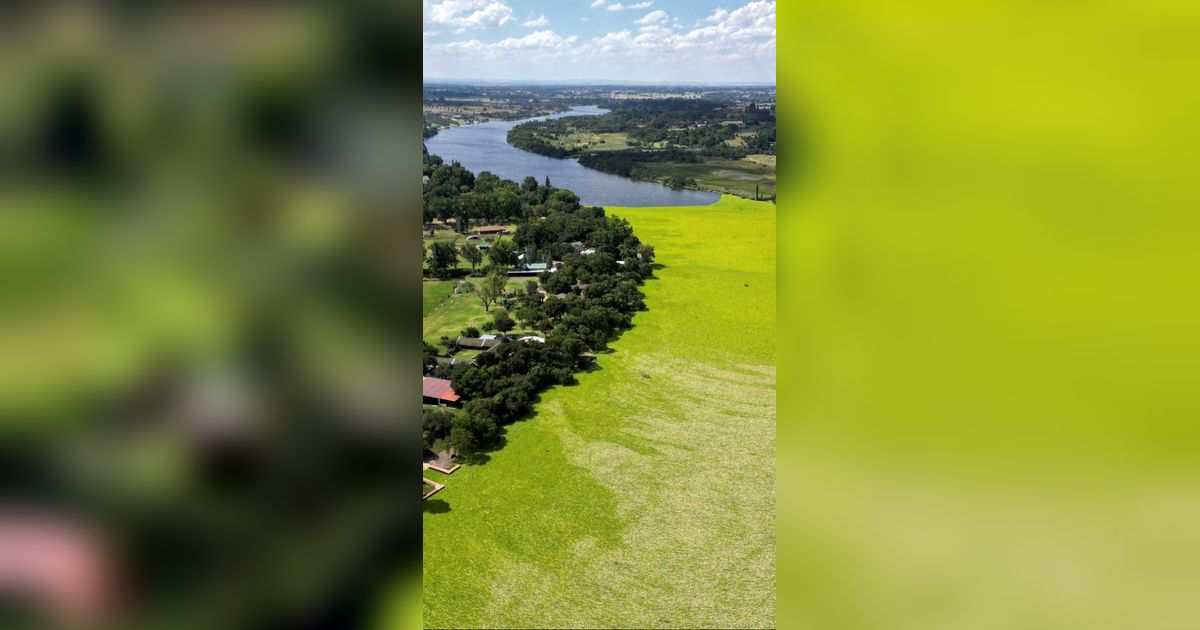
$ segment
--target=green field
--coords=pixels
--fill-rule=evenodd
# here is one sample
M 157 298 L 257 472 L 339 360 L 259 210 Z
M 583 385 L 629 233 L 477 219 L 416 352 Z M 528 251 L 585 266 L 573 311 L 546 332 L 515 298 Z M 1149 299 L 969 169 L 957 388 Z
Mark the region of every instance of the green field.
M 651 179 L 662 180 L 674 176 L 694 179 L 698 188 L 718 192 L 752 198 L 757 184 L 761 196 L 776 195 L 776 172 L 774 156 L 753 155 L 737 160 L 706 158 L 700 163 L 650 162 L 638 164 L 638 168 L 646 172 Z
M 445 479 L 446 488 L 426 502 L 424 521 L 423 606 L 426 627 L 772 627 L 775 623 L 775 432 L 775 205 L 725 197 L 715 205 L 690 208 L 622 208 L 609 211 L 630 221 L 641 238 L 655 247 L 661 268 L 645 286 L 648 308 L 598 362 L 599 369 L 579 375 L 579 385 L 552 389 L 541 397 L 533 417 L 508 428 L 507 443 L 483 464 L 466 466 Z
M 627 134 L 623 132 L 614 132 L 598 133 L 583 131 L 575 131 L 561 135 L 546 137 L 540 136 L 543 140 L 552 145 L 570 150 L 583 151 L 606 151 L 626 149 L 630 148 L 628 141 Z
M 476 287 L 475 292 L 454 294 L 454 287 L 460 280 L 447 280 L 441 281 L 427 280 L 423 282 L 423 339 L 432 345 L 436 345 L 441 336 L 457 337 L 463 329 L 472 326 L 479 327 L 493 318 L 496 313 L 504 310 L 502 306 L 494 305 L 486 312 L 477 294 L 480 279 L 464 279 Z M 528 278 L 509 278 L 509 288 L 523 287 Z M 472 354 L 468 351 L 463 351 L 455 355 L 465 359 Z
M 432 345 L 436 345 L 441 336 L 457 337 L 464 328 L 471 326 L 477 327 L 491 320 L 498 307 L 493 307 L 490 312 L 486 312 L 476 292 L 454 294 L 453 290 L 458 280 L 423 281 L 423 339 Z

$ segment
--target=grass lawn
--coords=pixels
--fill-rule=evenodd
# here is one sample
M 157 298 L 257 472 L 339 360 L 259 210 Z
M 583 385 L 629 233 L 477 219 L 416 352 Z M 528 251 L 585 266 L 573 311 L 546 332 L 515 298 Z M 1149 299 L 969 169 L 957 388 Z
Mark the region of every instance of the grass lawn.
M 454 355 L 455 358 L 467 361 L 471 360 L 483 352 L 482 350 L 472 349 L 459 349 Z
M 455 281 L 427 281 L 423 283 L 423 302 L 422 307 L 423 313 L 423 317 L 427 317 L 433 312 L 444 306 L 447 301 L 451 299 Z
M 442 335 L 457 337 L 464 328 L 471 326 L 480 327 L 486 322 L 491 321 L 497 312 L 504 310 L 502 306 L 494 305 L 486 313 L 477 293 L 478 284 L 481 280 L 477 278 L 465 279 L 476 287 L 476 292 L 454 294 L 454 287 L 459 280 L 432 281 L 428 280 L 423 282 L 423 339 L 432 345 L 436 345 Z M 513 289 L 524 287 L 527 278 L 510 278 L 508 284 Z M 460 351 L 456 356 L 469 359 L 469 351 Z
M 599 356 L 597 370 L 579 375 L 579 385 L 552 389 L 541 397 L 533 417 L 509 427 L 506 445 L 483 464 L 464 466 L 426 508 L 424 519 L 423 607 L 426 627 L 772 627 L 775 623 L 774 437 L 775 431 L 775 205 L 725 196 L 715 205 L 690 208 L 615 208 L 608 211 L 629 220 L 641 238 L 655 247 L 661 268 L 645 286 L 648 310 L 635 316 L 635 326 L 612 345 L 613 353 Z
M 458 280 L 423 281 L 423 291 L 425 302 L 423 306 L 423 340 L 435 346 L 442 335 L 457 337 L 463 329 L 470 326 L 478 327 L 492 319 L 497 308 L 493 307 L 490 312 L 485 312 L 484 307 L 476 292 L 454 294 L 453 289 Z M 431 300 L 435 302 L 435 306 L 430 306 Z M 476 285 L 477 281 L 467 280 Z
M 600 151 L 620 150 L 629 148 L 627 134 L 623 132 L 596 133 L 584 131 L 575 131 L 552 138 L 541 138 L 550 144 L 567 149 L 577 150 Z

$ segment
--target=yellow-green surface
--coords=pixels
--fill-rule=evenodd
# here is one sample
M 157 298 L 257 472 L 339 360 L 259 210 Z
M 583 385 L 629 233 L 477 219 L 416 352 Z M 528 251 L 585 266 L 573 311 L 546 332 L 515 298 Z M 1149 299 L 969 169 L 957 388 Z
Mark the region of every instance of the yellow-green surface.
M 508 428 L 507 444 L 482 465 L 468 465 L 443 480 L 448 486 L 427 502 L 424 518 L 424 616 L 427 627 L 766 627 L 774 624 L 775 206 L 727 197 L 712 206 L 681 208 L 612 208 L 608 212 L 628 219 L 641 239 L 655 246 L 661 268 L 645 286 L 647 309 L 598 362 L 600 369 L 580 375 L 577 386 L 555 388 L 543 395 L 533 416 Z
M 1200 395 L 1200 330 L 1197 157 L 1200 92 L 1191 78 L 1200 64 L 1200 2 L 965 2 L 780 2 L 780 161 L 785 212 L 780 220 L 780 627 L 838 629 L 1186 629 L 1200 621 Z

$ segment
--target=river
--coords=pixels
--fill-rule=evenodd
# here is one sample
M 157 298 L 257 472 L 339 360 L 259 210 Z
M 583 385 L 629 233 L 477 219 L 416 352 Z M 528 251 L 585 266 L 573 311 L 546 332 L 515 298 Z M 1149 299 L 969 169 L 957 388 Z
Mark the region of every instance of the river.
M 517 149 L 506 142 L 507 132 L 517 125 L 527 121 L 585 115 L 599 115 L 609 111 L 595 106 L 576 106 L 567 112 L 515 121 L 496 121 L 443 129 L 436 135 L 425 140 L 429 152 L 442 157 L 446 162 L 457 161 L 473 172 L 489 171 L 503 178 L 520 182 L 527 176 L 535 176 L 540 184 L 548 177 L 552 185 L 571 190 L 579 196 L 583 205 L 644 207 L 649 206 L 688 206 L 707 205 L 718 201 L 719 195 L 707 191 L 675 190 L 657 183 L 637 181 L 584 167 L 574 159 L 552 158 Z

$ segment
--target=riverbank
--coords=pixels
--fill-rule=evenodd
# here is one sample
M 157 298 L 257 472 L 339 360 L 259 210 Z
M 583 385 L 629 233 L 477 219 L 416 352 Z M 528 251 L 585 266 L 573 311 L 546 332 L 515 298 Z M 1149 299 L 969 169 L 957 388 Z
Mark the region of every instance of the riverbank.
M 699 163 L 661 162 L 639 164 L 628 176 L 634 180 L 660 183 L 670 187 L 732 195 L 750 200 L 774 201 L 776 193 L 775 156 L 749 156 L 736 160 L 702 158 Z M 768 165 L 761 158 L 771 158 Z
M 739 157 L 719 157 L 703 155 L 696 151 L 679 148 L 664 148 L 653 150 L 629 147 L 622 137 L 605 137 L 592 133 L 604 145 L 572 144 L 574 138 L 552 143 L 531 135 L 517 133 L 519 126 L 506 133 L 506 142 L 516 149 L 554 159 L 575 159 L 584 168 L 638 181 L 658 183 L 676 190 L 693 190 L 732 195 L 752 200 L 774 201 L 776 190 L 776 155 L 752 154 Z M 620 136 L 620 134 L 603 134 L 607 136 Z
M 426 106 L 423 111 L 425 123 L 425 130 L 423 137 L 427 139 L 435 136 L 442 130 L 482 123 L 520 121 L 555 116 L 571 111 L 573 107 L 563 107 L 535 110 L 513 111 L 498 111 L 491 114 L 483 113 L 465 117 L 449 117 L 441 113 L 437 109 Z
M 584 205 L 634 207 L 701 206 L 716 203 L 720 194 L 698 190 L 675 190 L 652 181 L 640 181 L 584 167 L 576 160 L 547 157 L 514 147 L 507 142 L 507 131 L 525 121 L 494 121 L 486 123 L 449 128 L 426 140 L 426 146 L 430 154 L 437 155 L 447 162 L 456 161 L 475 173 L 488 171 L 502 178 L 520 182 L 530 175 L 540 182 L 549 179 L 553 185 L 571 190 L 577 194 Z M 600 115 L 608 111 L 595 106 L 574 106 L 570 110 L 552 115 L 557 117 Z

